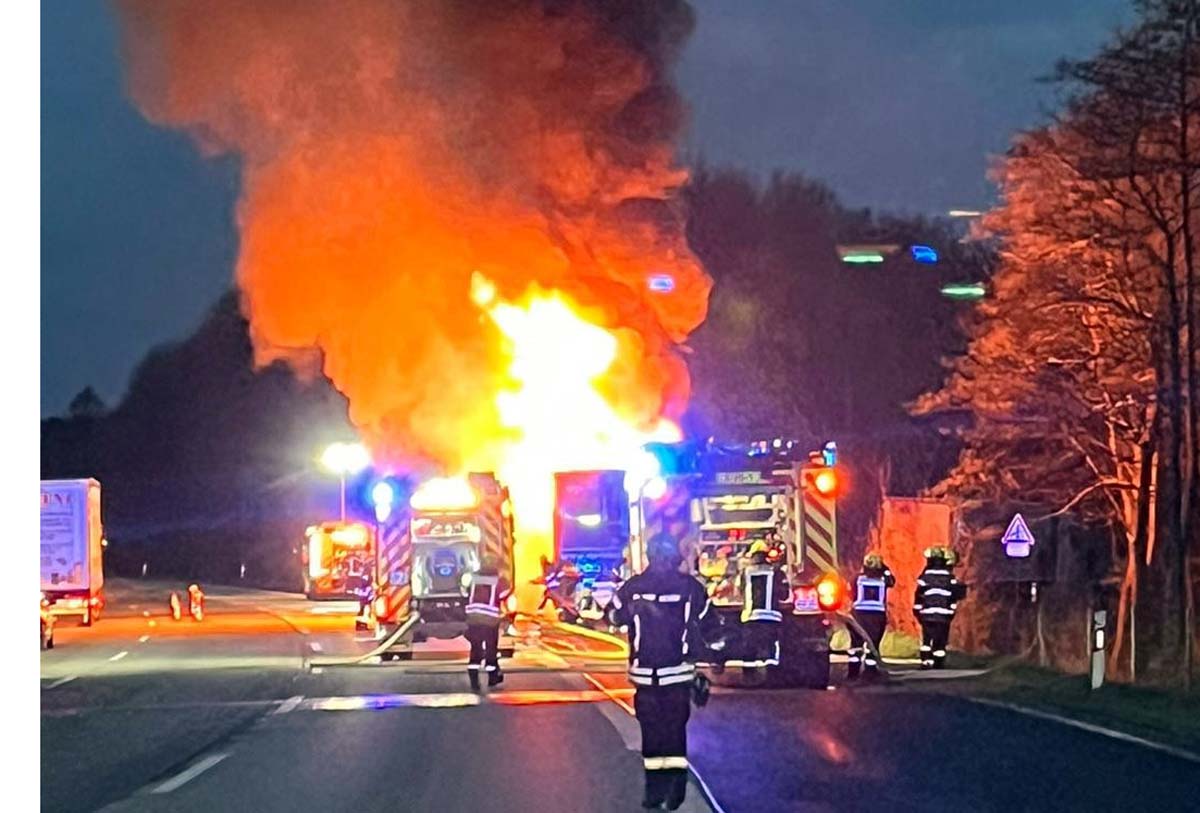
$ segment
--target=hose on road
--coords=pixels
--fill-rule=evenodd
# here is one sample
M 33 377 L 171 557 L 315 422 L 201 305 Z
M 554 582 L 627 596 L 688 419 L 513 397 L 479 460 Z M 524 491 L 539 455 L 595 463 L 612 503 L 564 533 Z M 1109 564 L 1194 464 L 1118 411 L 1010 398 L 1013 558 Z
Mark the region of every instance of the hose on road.
M 330 666 L 352 665 L 362 663 L 379 656 L 391 647 L 421 619 L 418 613 L 414 613 L 389 636 L 373 649 L 363 655 L 341 658 L 330 658 L 316 659 L 309 661 L 309 666 L 323 667 Z
M 572 635 L 576 635 L 589 638 L 614 646 L 618 651 L 612 653 L 598 652 L 570 653 L 600 660 L 627 660 L 629 656 L 628 645 L 625 640 L 617 636 L 566 622 L 556 622 L 550 627 Z

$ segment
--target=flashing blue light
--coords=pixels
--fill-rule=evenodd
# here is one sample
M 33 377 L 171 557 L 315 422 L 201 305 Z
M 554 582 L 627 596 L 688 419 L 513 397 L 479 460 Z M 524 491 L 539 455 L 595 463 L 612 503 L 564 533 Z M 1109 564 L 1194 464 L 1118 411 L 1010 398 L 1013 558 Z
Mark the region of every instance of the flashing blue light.
M 826 443 L 821 453 L 826 466 L 835 466 L 837 462 L 837 447 L 836 442 L 831 441 Z
M 932 247 L 925 245 L 911 245 L 910 250 L 912 258 L 915 262 L 926 264 L 933 264 L 937 263 L 939 258 L 936 250 Z
M 395 487 L 389 482 L 385 480 L 381 480 L 374 485 L 371 492 L 372 501 L 376 507 L 383 505 L 391 505 L 395 502 L 396 494 Z
M 668 293 L 674 290 L 675 286 L 675 280 L 670 274 L 655 274 L 648 278 L 648 289 L 657 293 Z

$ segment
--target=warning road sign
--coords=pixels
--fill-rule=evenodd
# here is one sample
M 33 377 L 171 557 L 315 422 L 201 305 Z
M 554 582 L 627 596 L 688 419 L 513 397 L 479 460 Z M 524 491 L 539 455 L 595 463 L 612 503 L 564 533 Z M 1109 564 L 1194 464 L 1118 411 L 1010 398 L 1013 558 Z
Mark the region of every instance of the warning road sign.
M 1006 555 L 1013 558 L 1024 558 L 1030 555 L 1032 547 L 1036 541 L 1021 513 L 1016 513 L 1010 522 L 1001 540 L 1005 547 Z

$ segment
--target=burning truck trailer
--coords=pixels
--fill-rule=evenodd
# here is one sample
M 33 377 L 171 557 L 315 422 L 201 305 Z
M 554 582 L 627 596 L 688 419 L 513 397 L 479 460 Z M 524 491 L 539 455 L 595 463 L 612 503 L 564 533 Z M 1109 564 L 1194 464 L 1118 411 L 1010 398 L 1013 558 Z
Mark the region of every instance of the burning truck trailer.
M 463 478 L 433 478 L 416 488 L 406 506 L 391 514 L 381 525 L 375 568 L 375 596 L 371 609 L 377 637 L 384 639 L 396 638 L 381 655 L 383 661 L 412 658 L 412 645 L 431 638 L 450 639 L 465 634 L 469 574 L 477 570 L 484 557 L 492 555 L 499 564 L 500 575 L 514 585 L 514 528 L 509 491 L 490 473 L 472 473 Z M 498 650 L 503 657 L 511 657 L 515 648 L 511 636 L 502 634 Z
M 555 521 L 595 527 L 596 535 L 608 540 L 606 553 L 612 554 L 619 538 L 611 529 L 628 526 L 619 567 L 625 577 L 646 568 L 646 540 L 664 530 L 685 541 L 689 571 L 702 581 L 720 617 L 722 649 L 707 652 L 702 664 L 722 673 L 731 666 L 744 674 L 765 668 L 766 684 L 825 688 L 830 675 L 830 641 L 847 593 L 838 572 L 836 445 L 828 444 L 823 451 L 801 455 L 797 443 L 759 443 L 745 445 L 650 444 L 645 448 L 657 461 L 658 474 L 626 480 L 628 499 L 623 511 L 604 498 L 617 472 L 572 472 L 570 489 L 560 489 Z M 743 620 L 743 575 L 750 549 L 758 541 L 768 548 L 768 560 L 782 571 L 790 592 L 775 604 L 781 612 L 778 649 L 765 661 L 751 630 Z M 577 505 L 600 506 L 597 518 L 578 513 Z M 561 534 L 564 541 L 584 532 L 574 530 Z M 571 545 L 563 544 L 563 557 L 571 557 Z M 590 481 L 593 494 L 585 496 Z

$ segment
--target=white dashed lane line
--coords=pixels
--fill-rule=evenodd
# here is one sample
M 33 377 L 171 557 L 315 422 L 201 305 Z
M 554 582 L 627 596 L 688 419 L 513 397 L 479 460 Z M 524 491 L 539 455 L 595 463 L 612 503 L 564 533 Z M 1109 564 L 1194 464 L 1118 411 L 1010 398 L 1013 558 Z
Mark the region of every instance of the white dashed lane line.
M 318 642 L 313 641 L 309 643 L 310 649 L 314 652 L 319 652 L 323 651 L 322 645 Z
M 227 757 L 228 753 L 217 753 L 209 756 L 195 763 L 180 773 L 153 788 L 150 792 L 154 794 L 163 794 L 172 792 L 216 765 Z
M 138 639 L 139 643 L 143 643 L 147 642 L 150 638 L 150 636 L 148 635 L 143 635 Z
M 275 715 L 286 714 L 296 709 L 304 700 L 304 695 L 296 695 L 282 702 L 271 714 Z
M 54 681 L 45 688 L 49 689 L 54 689 L 76 679 L 77 676 L 67 676 Z
M 127 651 L 122 651 L 107 659 L 111 662 L 115 662 L 120 660 L 127 656 L 130 653 Z

